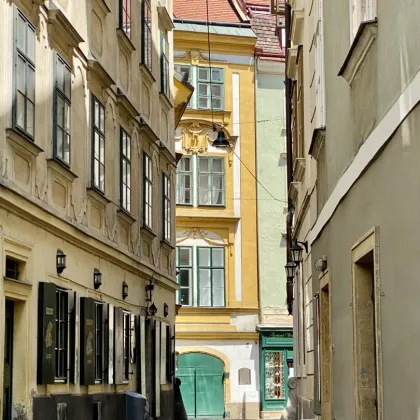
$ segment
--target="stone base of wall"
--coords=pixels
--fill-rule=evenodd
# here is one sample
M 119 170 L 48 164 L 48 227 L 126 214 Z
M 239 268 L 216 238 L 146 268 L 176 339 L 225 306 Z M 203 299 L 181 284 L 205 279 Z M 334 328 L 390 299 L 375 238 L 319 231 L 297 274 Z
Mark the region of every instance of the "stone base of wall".
M 314 413 L 314 404 L 313 400 L 311 400 L 301 397 L 298 396 L 297 400 L 298 406 L 298 418 L 301 419 L 311 419 L 315 418 Z
M 282 411 L 261 411 L 260 414 L 260 418 L 263 419 L 276 419 L 278 420 L 281 416 L 282 415 Z
M 260 403 L 232 403 L 227 405 L 226 409 L 230 414 L 230 418 L 236 419 L 256 420 L 260 418 Z

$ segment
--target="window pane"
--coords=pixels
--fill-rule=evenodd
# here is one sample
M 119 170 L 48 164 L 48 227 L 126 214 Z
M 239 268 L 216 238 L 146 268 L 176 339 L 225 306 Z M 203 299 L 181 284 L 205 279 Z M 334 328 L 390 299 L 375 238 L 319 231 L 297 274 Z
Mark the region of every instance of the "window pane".
M 222 95 L 222 85 L 212 85 L 212 92 L 213 98 L 218 97 L 220 98 Z
M 199 190 L 199 205 L 201 205 L 206 206 L 211 205 L 211 195 L 210 191 L 206 190 Z
M 17 45 L 19 49 L 23 52 L 26 52 L 26 23 L 22 16 L 19 13 L 18 17 L 17 28 L 16 27 L 17 37 Z
M 29 99 L 33 102 L 35 102 L 35 72 L 32 68 L 28 66 L 27 69 L 27 74 L 28 86 L 27 95 Z
M 211 176 L 209 175 L 200 175 L 199 178 L 199 189 L 205 191 L 209 190 L 211 185 Z
M 191 270 L 189 269 L 182 269 L 180 270 L 179 281 L 180 285 L 186 287 L 190 287 Z
M 213 98 L 213 108 L 216 109 L 222 109 L 222 100 L 218 98 Z
M 212 82 L 222 82 L 223 80 L 223 70 L 219 69 L 212 69 Z
M 29 133 L 27 134 L 33 135 L 34 133 L 34 112 L 35 108 L 33 103 L 31 101 L 27 100 L 26 102 L 27 112 L 27 124 L 26 131 Z
M 210 94 L 209 89 L 208 90 L 209 85 L 201 83 L 199 83 L 198 86 L 198 94 L 201 96 L 208 96 Z
M 100 109 L 100 116 L 99 120 L 100 125 L 100 129 L 102 132 L 103 134 L 105 131 L 105 113 L 104 108 L 100 106 L 99 111 Z
M 104 165 L 100 165 L 100 181 L 99 188 L 102 190 L 100 191 L 104 191 L 105 183 L 105 169 Z
M 63 158 L 65 162 L 69 164 L 70 162 L 70 137 L 68 134 L 64 133 L 64 156 Z
M 59 59 L 57 58 L 56 74 L 57 82 L 57 88 L 64 92 L 64 69 L 63 65 Z
M 94 125 L 97 127 L 99 127 L 99 104 L 95 99 L 94 101 Z
M 99 158 L 101 163 L 105 163 L 105 141 L 103 137 L 101 137 L 100 140 L 100 153 Z
M 200 288 L 200 293 L 199 300 L 200 306 L 211 306 L 211 288 L 203 289 Z
M 127 174 L 127 186 L 130 187 L 131 187 L 131 166 L 128 162 L 127 164 L 127 168 L 126 166 Z
M 64 105 L 64 126 L 63 128 L 68 132 L 70 132 L 70 120 L 71 114 L 69 105 L 66 102 Z
M 212 204 L 215 205 L 223 205 L 225 201 L 224 198 L 224 190 L 220 190 L 214 189 L 212 195 Z
M 199 279 L 200 289 L 211 288 L 211 270 L 209 269 L 200 269 L 199 272 Z
M 210 159 L 208 158 L 204 158 L 200 157 L 199 160 L 199 172 L 210 172 Z
M 216 172 L 223 173 L 223 159 L 219 158 L 213 158 L 212 164 L 213 168 L 213 172 Z
M 213 248 L 212 251 L 212 266 L 215 267 L 224 267 L 224 248 Z
M 214 288 L 213 291 L 213 306 L 224 306 L 224 288 Z
M 204 97 L 199 97 L 199 99 L 198 104 L 199 108 L 209 108 L 209 103 L 208 98 Z
M 17 92 L 16 109 L 16 119 L 17 123 L 21 128 L 25 128 L 25 99 L 24 95 L 19 92 Z
M 57 132 L 56 149 L 56 153 L 58 157 L 62 158 L 63 156 L 63 132 L 61 128 L 59 127 L 57 127 Z
M 16 86 L 19 91 L 23 93 L 26 93 L 25 84 L 25 75 L 26 63 L 23 59 L 22 57 L 18 56 L 17 66 L 16 73 Z
M 98 187 L 100 186 L 100 173 L 99 175 L 100 170 L 100 168 L 99 170 L 100 165 L 99 161 L 95 159 L 94 164 L 94 185 Z
M 57 121 L 56 121 L 58 125 L 62 128 L 64 128 L 64 101 L 61 96 L 57 95 L 57 100 L 56 98 L 57 106 Z
M 198 73 L 198 79 L 201 80 L 208 81 L 209 79 L 209 69 L 205 68 L 199 68 Z
M 210 267 L 211 265 L 211 260 L 210 256 L 211 248 L 199 248 L 198 252 L 199 262 L 199 266 L 202 267 Z
M 95 131 L 94 138 L 94 158 L 98 160 L 99 160 L 100 146 L 100 137 L 98 133 L 96 132 Z
M 131 139 L 127 134 L 126 145 L 126 156 L 128 160 L 131 160 Z
M 183 171 L 187 172 L 191 171 L 191 158 L 188 157 L 188 158 L 183 157 L 181 160 L 181 171 Z
M 179 248 L 179 261 L 180 265 L 187 266 L 193 265 L 192 264 L 192 249 L 190 248 Z
M 70 98 L 71 96 L 71 73 L 67 67 L 65 67 L 65 87 L 64 91 L 67 97 Z
M 212 277 L 213 283 L 213 288 L 224 288 L 224 269 L 213 269 L 212 273 L 213 275 L 213 279 Z
M 185 288 L 181 288 L 180 292 L 179 290 L 180 296 L 180 304 L 183 305 L 190 305 L 190 289 Z
M 27 43 L 28 41 L 27 49 L 27 53 L 30 59 L 34 62 L 35 62 L 36 50 L 36 37 L 34 29 L 28 25 L 27 30 L 27 36 L 28 38 Z

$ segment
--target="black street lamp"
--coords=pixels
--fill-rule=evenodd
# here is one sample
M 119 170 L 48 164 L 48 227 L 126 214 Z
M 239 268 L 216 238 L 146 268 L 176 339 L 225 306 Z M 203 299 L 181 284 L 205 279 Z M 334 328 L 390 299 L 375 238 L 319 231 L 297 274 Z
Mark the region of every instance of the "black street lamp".
M 157 308 L 155 304 L 153 302 L 152 304 L 149 308 L 149 312 L 152 317 L 156 315 L 157 311 Z
M 300 244 L 304 246 L 306 253 L 308 253 L 308 246 L 307 242 L 304 242 L 296 241 L 294 245 L 290 248 L 291 256 L 291 260 L 297 265 L 299 265 L 302 260 L 302 257 L 303 249 L 300 245 Z
M 221 149 L 225 149 L 230 147 L 229 141 L 226 139 L 225 134 L 222 128 L 218 131 L 218 134 L 216 139 L 213 143 L 213 147 Z M 213 128 L 213 132 L 214 130 L 216 133 L 217 129 L 215 125 Z
M 128 285 L 125 281 L 125 279 L 122 284 L 122 297 L 124 301 L 128 296 Z
M 57 250 L 56 259 L 56 265 L 57 273 L 60 274 L 63 272 L 66 267 L 66 256 L 62 250 L 60 249 Z
M 286 273 L 287 279 L 292 279 L 294 278 L 297 267 L 296 263 L 289 261 L 285 266 Z
M 99 270 L 95 268 L 94 270 L 94 274 L 93 278 L 94 282 L 94 288 L 95 290 L 99 289 L 102 284 L 102 274 Z

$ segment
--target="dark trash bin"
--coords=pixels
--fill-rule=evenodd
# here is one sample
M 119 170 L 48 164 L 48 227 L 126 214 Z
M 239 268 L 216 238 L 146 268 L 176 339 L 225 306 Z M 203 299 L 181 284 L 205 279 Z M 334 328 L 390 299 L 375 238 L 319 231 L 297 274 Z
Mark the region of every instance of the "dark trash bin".
M 147 399 L 143 395 L 133 392 L 125 392 L 125 415 L 124 420 L 146 420 L 146 411 Z

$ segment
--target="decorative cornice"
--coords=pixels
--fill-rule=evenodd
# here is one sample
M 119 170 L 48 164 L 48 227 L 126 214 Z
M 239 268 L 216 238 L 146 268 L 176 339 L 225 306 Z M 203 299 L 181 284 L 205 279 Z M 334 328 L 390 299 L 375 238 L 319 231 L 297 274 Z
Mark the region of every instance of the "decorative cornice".
M 34 141 L 28 138 L 21 132 L 12 128 L 6 129 L 6 136 L 8 140 L 12 143 L 14 147 L 19 149 L 29 155 L 36 158 L 40 153 L 44 151 L 41 147 L 37 145 Z
M 319 155 L 324 143 L 326 134 L 326 128 L 324 127 L 320 127 L 315 129 L 314 129 L 308 153 L 310 155 L 316 160 L 318 159 Z
M 134 44 L 131 41 L 126 34 L 121 28 L 117 28 L 117 37 L 120 45 L 123 51 L 129 56 L 134 52 L 135 48 Z
M 293 80 L 296 80 L 297 76 L 297 64 L 299 48 L 298 46 L 294 46 L 294 47 L 289 48 L 287 52 L 286 69 L 286 73 L 289 78 Z
M 118 89 L 116 97 L 119 110 L 122 110 L 126 115 L 130 116 L 130 119 L 135 119 L 135 118 L 140 116 L 140 114 L 134 106 L 123 92 L 119 89 Z
M 57 30 L 56 34 L 54 31 L 55 39 L 58 43 L 62 43 L 64 41 L 72 48 L 76 48 L 80 43 L 84 42 L 83 38 L 81 37 L 71 23 L 60 9 L 48 9 L 48 24 L 55 28 Z
M 168 12 L 166 7 L 159 1 L 158 3 L 158 7 L 157 8 L 160 21 L 163 23 L 164 28 L 168 31 L 172 31 L 175 27 L 171 17 Z
M 259 341 L 259 333 L 257 332 L 226 331 L 176 331 L 176 339 L 193 340 L 218 340 L 222 341 L 235 340 L 240 340 Z
M 98 80 L 102 86 L 106 89 L 112 87 L 110 86 L 115 85 L 115 82 L 98 60 L 93 57 L 88 59 L 88 71 L 92 73 Z

